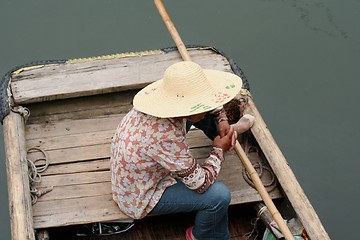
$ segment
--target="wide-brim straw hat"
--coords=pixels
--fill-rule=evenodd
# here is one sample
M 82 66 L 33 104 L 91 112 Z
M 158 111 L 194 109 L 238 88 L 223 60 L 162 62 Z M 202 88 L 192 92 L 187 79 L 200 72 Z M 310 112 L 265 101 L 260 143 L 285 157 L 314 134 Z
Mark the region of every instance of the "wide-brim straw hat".
M 231 100 L 240 90 L 242 86 L 242 81 L 240 77 L 234 74 L 216 70 L 204 69 L 199 65 L 191 61 L 182 61 L 169 66 L 165 71 L 163 78 L 152 83 L 141 90 L 135 96 L 133 102 L 135 109 L 147 114 L 162 118 L 179 117 L 183 117 L 210 111 L 223 105 Z

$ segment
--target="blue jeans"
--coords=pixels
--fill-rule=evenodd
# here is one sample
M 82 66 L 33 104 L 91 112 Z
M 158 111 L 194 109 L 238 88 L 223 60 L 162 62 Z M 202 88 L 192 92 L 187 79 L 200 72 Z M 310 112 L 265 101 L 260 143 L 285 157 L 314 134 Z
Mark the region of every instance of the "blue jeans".
M 178 179 L 176 184 L 166 189 L 160 200 L 151 212 L 153 214 L 159 214 L 182 213 L 196 211 L 195 220 L 195 225 L 193 229 L 193 235 L 199 240 L 228 240 L 230 237 L 228 226 L 228 209 L 231 199 L 231 195 L 229 189 L 222 183 L 217 181 L 204 193 L 200 194 L 190 189 L 179 180 Z M 211 139 L 215 138 L 217 134 L 217 127 L 215 122 L 208 113 L 207 116 L 201 121 L 194 124 L 194 125 L 203 130 L 206 135 Z M 187 130 L 189 130 L 192 123 L 187 123 Z
M 228 209 L 231 198 L 230 190 L 221 182 L 216 182 L 204 193 L 200 194 L 190 189 L 179 180 L 178 179 L 176 184 L 166 189 L 160 200 L 150 214 L 160 214 L 183 213 L 194 211 L 196 211 L 195 220 L 195 225 L 193 229 L 193 235 L 199 240 L 226 240 L 230 239 L 230 235 L 228 227 Z

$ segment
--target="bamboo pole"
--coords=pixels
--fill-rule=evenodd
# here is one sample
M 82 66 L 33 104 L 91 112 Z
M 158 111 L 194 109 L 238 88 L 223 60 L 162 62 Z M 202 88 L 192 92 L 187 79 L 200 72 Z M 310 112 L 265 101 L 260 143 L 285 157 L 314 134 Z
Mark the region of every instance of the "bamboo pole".
M 165 24 L 175 43 L 181 56 L 184 61 L 191 61 L 191 58 L 178 32 L 165 8 L 163 3 L 162 0 L 154 0 L 154 2 Z
M 236 140 L 235 146 L 235 150 L 237 154 L 242 162 L 246 170 L 250 176 L 256 188 L 275 221 L 278 225 L 282 233 L 287 240 L 292 240 L 294 238 L 284 220 L 279 212 L 276 207 L 267 191 L 262 183 L 260 178 L 255 169 L 246 155 L 239 142 Z M 153 0 L 158 10 L 174 41 L 177 46 L 180 53 L 184 61 L 192 61 L 182 40 L 167 12 L 162 1 L 163 0 Z

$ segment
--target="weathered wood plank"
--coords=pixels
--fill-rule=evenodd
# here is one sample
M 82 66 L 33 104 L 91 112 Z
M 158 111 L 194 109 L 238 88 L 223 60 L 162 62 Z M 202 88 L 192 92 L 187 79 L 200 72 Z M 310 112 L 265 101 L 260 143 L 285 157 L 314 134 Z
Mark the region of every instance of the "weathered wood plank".
M 55 226 L 63 226 L 75 224 L 79 224 L 93 222 L 109 221 L 119 219 L 128 219 L 128 217 L 121 212 L 113 200 L 111 194 L 88 197 L 86 199 L 79 198 L 60 200 L 55 200 L 50 203 L 46 201 L 38 203 L 34 205 L 34 225 L 35 229 L 52 227 Z M 232 200 L 231 204 L 239 204 L 245 202 L 235 202 L 235 199 L 246 199 L 246 202 L 259 201 L 262 199 L 254 189 L 248 189 L 244 191 L 236 191 L 232 192 Z M 271 195 L 274 195 L 276 199 L 280 195 L 274 191 Z
M 161 78 L 163 73 L 167 67 L 176 62 L 181 60 L 176 52 L 170 52 L 165 54 L 144 56 L 141 58 L 119 58 L 103 61 L 95 61 L 75 63 L 67 63 L 59 65 L 44 66 L 42 69 L 36 69 L 25 71 L 13 77 L 11 85 L 14 99 L 17 104 L 36 102 L 92 95 L 132 89 L 141 88 L 156 80 Z M 197 62 L 205 68 L 218 69 L 224 70 L 226 63 L 226 58 L 210 50 L 204 51 L 191 51 L 193 61 Z
M 95 117 L 90 119 L 70 120 L 59 121 L 50 123 L 35 124 L 27 125 L 26 128 L 26 140 L 31 140 L 43 138 L 53 137 L 74 135 L 83 133 L 96 132 L 108 130 L 112 130 L 114 133 L 117 126 L 120 122 L 124 115 L 125 114 L 117 114 L 115 115 L 105 115 L 101 117 Z
M 79 147 L 95 145 L 109 143 L 115 131 L 115 130 L 95 131 L 88 130 L 92 132 L 71 135 L 67 136 L 45 137 L 46 138 L 27 140 L 27 148 L 41 148 L 45 150 L 62 149 Z
M 24 137 L 25 131 L 24 120 L 22 116 L 13 112 L 10 112 L 3 122 L 6 163 L 7 177 L 8 193 L 10 216 L 11 235 L 13 240 L 31 239 L 35 238 L 33 229 L 32 212 L 29 184 L 28 171 L 28 164 L 26 159 L 25 136 Z
M 119 219 L 128 219 L 129 217 L 122 213 L 112 198 L 111 194 L 101 196 L 89 197 L 85 199 L 79 198 L 54 201 L 50 204 L 47 202 L 40 202 L 33 206 L 35 215 L 33 216 L 35 229 L 47 228 L 55 226 L 63 226 L 93 222 L 109 221 Z M 49 210 L 53 212 L 49 215 Z
M 35 186 L 40 188 L 62 186 L 67 186 L 83 184 L 99 183 L 103 182 L 107 182 L 111 179 L 110 172 L 110 171 L 106 170 L 108 171 L 91 172 L 75 173 L 58 175 L 54 175 L 44 176 L 41 181 L 40 183 L 36 183 Z
M 101 221 L 107 221 L 119 219 L 127 219 L 128 217 L 121 212 L 113 200 L 111 194 L 102 194 L 104 195 L 93 196 L 82 198 L 76 198 L 56 200 L 50 202 L 46 201 L 36 203 L 33 207 L 34 209 L 34 224 L 35 228 L 46 228 L 56 226 L 62 226 Z M 241 200 L 247 199 L 245 202 L 260 201 L 262 199 L 255 190 L 251 188 L 239 191 L 232 191 L 232 200 L 231 204 L 236 204 L 245 203 Z M 271 193 L 272 197 L 277 198 L 280 196 L 278 190 Z
M 55 186 L 53 190 L 46 194 L 40 197 L 37 202 L 34 206 L 36 206 L 41 202 L 48 202 L 46 204 L 50 206 L 52 205 L 52 201 L 59 200 L 71 199 L 80 198 L 84 199 L 88 197 L 92 197 L 111 194 L 111 183 L 109 178 L 108 181 L 101 182 L 97 183 L 81 184 L 73 185 L 59 186 Z M 37 207 L 34 210 L 34 215 L 38 215 L 41 214 L 37 211 Z
M 34 223 L 37 228 L 68 225 L 75 221 L 79 223 L 83 223 L 95 221 L 105 221 L 123 216 L 118 214 L 118 207 L 112 202 L 105 200 L 111 197 L 110 171 L 104 171 L 102 172 L 89 172 L 82 174 L 66 174 L 43 177 L 42 183 L 38 184 L 38 187 L 54 186 L 54 190 L 40 198 L 34 206 Z M 236 204 L 261 200 L 261 198 L 255 189 L 249 186 L 244 180 L 241 174 L 241 166 L 237 157 L 234 153 L 228 153 L 221 172 L 219 176 L 219 181 L 223 181 L 228 186 L 232 193 L 232 199 L 231 204 Z M 279 190 L 274 190 L 270 195 L 274 198 L 278 198 L 282 195 Z M 111 216 L 107 215 L 103 209 L 111 209 Z M 249 156 L 255 160 L 259 160 L 257 156 Z M 84 214 L 84 208 L 92 209 Z M 204 159 L 199 159 L 199 161 L 204 161 Z M 52 207 L 56 205 L 56 210 Z M 95 216 L 91 214 L 99 214 Z M 78 167 L 81 167 L 80 162 Z M 264 179 L 265 182 L 269 180 Z
M 108 158 L 110 154 L 110 143 L 106 142 L 106 143 L 95 145 L 84 146 L 72 148 L 61 149 L 45 150 L 49 161 L 50 165 L 54 164 L 69 163 L 76 162 L 80 162 L 88 160 L 101 159 Z M 33 161 L 44 156 L 39 152 L 28 153 L 28 158 Z
M 82 161 L 72 162 L 63 164 L 49 165 L 47 169 L 41 174 L 42 176 L 53 175 L 58 175 L 75 173 L 90 172 L 101 171 L 105 171 L 110 169 L 110 162 L 109 157 L 105 159 L 98 160 Z
M 113 93 L 94 96 L 80 97 L 82 98 L 64 99 L 55 101 L 36 103 L 26 105 L 30 110 L 31 114 L 26 125 L 50 123 L 65 120 L 88 119 L 97 117 L 127 113 L 132 107 L 133 96 L 139 91 L 137 89 L 132 91 L 115 92 Z
M 26 139 L 30 146 L 40 146 L 33 143 L 40 142 L 43 144 L 48 139 L 60 137 L 58 141 L 63 141 L 60 139 L 67 138 L 70 136 L 79 136 L 83 134 L 99 133 L 100 132 L 108 133 L 112 131 L 112 134 L 114 134 L 117 126 L 120 122 L 125 114 L 117 114 L 115 115 L 111 115 L 99 117 L 95 117 L 91 119 L 87 119 L 65 120 L 48 123 L 31 124 L 26 126 Z M 193 128 L 188 132 L 187 137 L 191 139 L 191 138 L 197 138 L 195 137 L 206 136 L 201 133 L 199 135 L 200 130 Z
M 116 114 L 99 117 L 95 117 L 90 119 L 84 119 L 68 120 L 58 121 L 50 123 L 32 124 L 26 126 L 26 139 L 29 143 L 35 140 L 50 138 L 59 137 L 68 137 L 74 135 L 87 134 L 93 132 L 97 133 L 100 132 L 105 132 L 112 131 L 115 133 L 116 128 L 125 114 Z M 194 128 L 189 131 L 186 138 L 195 138 L 204 134 L 197 134 L 202 131 Z

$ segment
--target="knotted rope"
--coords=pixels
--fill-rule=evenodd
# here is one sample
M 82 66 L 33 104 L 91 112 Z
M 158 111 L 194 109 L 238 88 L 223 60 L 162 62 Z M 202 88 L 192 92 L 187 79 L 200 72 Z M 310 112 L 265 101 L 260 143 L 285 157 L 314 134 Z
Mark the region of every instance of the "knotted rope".
M 27 154 L 37 152 L 39 152 L 44 156 L 34 160 L 27 159 L 28 163 L 29 173 L 29 180 L 30 186 L 31 200 L 33 205 L 36 203 L 38 198 L 47 193 L 53 190 L 53 186 L 49 187 L 39 190 L 35 187 L 35 183 L 37 183 L 41 182 L 41 173 L 45 171 L 48 168 L 49 164 L 48 158 L 46 152 L 40 148 L 33 147 L 35 148 L 32 148 L 28 149 Z
M 261 161 L 258 161 L 253 165 L 258 174 L 261 179 L 265 171 L 267 171 L 270 175 L 270 177 L 269 182 L 263 182 L 264 187 L 266 188 L 268 192 L 270 192 L 274 190 L 277 186 L 277 181 L 274 174 L 270 168 L 262 163 Z M 242 169 L 242 174 L 244 179 L 251 187 L 255 188 L 255 186 L 252 181 L 251 178 L 245 168 Z M 256 152 L 257 156 L 260 156 L 257 148 L 253 146 L 248 146 L 248 141 L 245 141 L 245 152 L 248 157 L 250 152 Z
M 257 213 L 257 217 L 252 219 L 251 222 L 251 223 L 253 226 L 253 227 L 252 231 L 243 235 L 243 238 L 244 236 L 246 240 L 253 239 L 255 239 L 256 240 L 259 235 L 259 232 L 257 228 L 257 224 L 260 219 L 261 215 L 267 210 L 267 208 L 266 206 L 262 206 Z M 254 233 L 255 235 L 256 236 L 252 237 Z
M 30 110 L 28 108 L 21 106 L 11 106 L 11 110 L 16 113 L 19 113 L 24 119 L 25 124 L 27 120 L 30 115 Z

